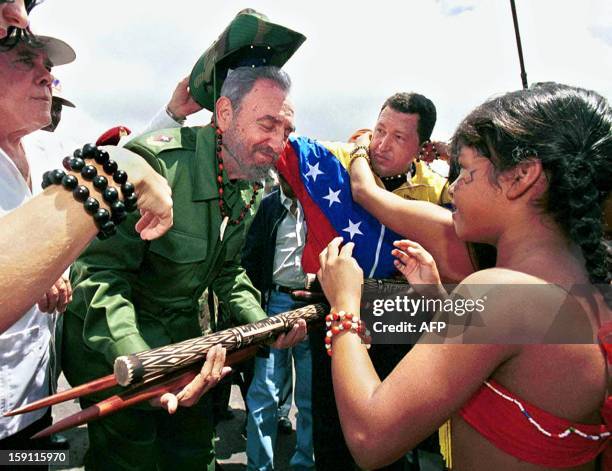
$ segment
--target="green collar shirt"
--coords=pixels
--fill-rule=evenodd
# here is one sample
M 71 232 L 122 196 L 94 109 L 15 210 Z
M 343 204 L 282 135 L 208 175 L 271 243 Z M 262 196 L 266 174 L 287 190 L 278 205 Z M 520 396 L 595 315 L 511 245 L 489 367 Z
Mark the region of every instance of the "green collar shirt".
M 174 208 L 174 226 L 162 237 L 153 241 L 143 241 L 133 229 L 139 214 L 134 213 L 120 226 L 117 235 L 105 241 L 95 240 L 75 263 L 72 269 L 73 300 L 65 317 L 64 336 L 64 367 L 69 380 L 78 383 L 109 373 L 115 357 L 181 341 L 201 334 L 198 300 L 206 288 L 210 288 L 227 308 L 235 325 L 254 322 L 267 317 L 260 305 L 260 294 L 252 285 L 240 263 L 241 251 L 248 228 L 259 203 L 259 197 L 239 225 L 227 225 L 221 241 L 220 230 L 222 221 L 217 184 L 217 164 L 214 129 L 207 127 L 169 129 L 146 134 L 130 142 L 126 147 L 142 156 L 167 179 L 172 189 Z M 223 174 L 224 201 L 231 218 L 237 218 L 252 196 L 252 185 L 243 181 L 230 182 L 224 169 Z

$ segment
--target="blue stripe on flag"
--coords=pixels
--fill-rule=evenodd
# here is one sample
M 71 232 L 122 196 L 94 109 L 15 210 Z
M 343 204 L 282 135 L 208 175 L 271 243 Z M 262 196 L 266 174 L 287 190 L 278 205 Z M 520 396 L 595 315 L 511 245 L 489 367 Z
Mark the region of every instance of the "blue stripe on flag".
M 353 254 L 366 275 L 375 278 L 386 278 L 397 272 L 393 264 L 394 257 L 389 254 L 393 248 L 392 242 L 403 238 L 386 227 L 381 241 L 382 224 L 355 202 L 352 197 L 348 172 L 334 155 L 319 142 L 303 136 L 292 137 L 290 142 L 299 160 L 299 165 L 302 181 L 311 198 L 325 215 L 338 234 L 344 238 L 345 242 L 351 241 L 355 243 Z

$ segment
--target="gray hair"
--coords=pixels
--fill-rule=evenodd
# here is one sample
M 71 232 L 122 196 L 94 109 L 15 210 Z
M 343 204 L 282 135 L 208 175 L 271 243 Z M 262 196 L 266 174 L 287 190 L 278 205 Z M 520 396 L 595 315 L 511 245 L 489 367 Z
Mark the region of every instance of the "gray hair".
M 279 68 L 274 66 L 263 66 L 261 67 L 241 67 L 229 72 L 221 88 L 220 96 L 225 96 L 230 100 L 234 111 L 238 110 L 244 97 L 251 91 L 256 81 L 260 79 L 272 80 L 278 87 L 286 93 L 290 92 L 291 84 L 291 80 L 288 74 Z

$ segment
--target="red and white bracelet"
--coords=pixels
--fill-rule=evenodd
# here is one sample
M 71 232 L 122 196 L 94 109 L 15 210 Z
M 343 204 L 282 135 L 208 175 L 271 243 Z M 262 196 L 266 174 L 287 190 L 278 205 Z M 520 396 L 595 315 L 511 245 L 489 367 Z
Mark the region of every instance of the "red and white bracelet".
M 345 331 L 355 333 L 361 338 L 363 345 L 364 343 L 369 350 L 371 342 L 371 338 L 370 333 L 363 322 L 352 314 L 341 311 L 336 312 L 332 311 L 325 318 L 327 330 L 325 340 L 325 347 L 328 355 L 332 356 L 332 339 L 334 335 L 337 335 Z

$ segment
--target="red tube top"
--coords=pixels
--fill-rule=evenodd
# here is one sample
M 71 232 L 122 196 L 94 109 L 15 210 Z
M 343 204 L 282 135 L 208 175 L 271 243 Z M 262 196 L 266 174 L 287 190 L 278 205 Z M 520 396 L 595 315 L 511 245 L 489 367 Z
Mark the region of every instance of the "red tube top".
M 555 416 L 519 398 L 495 382 L 488 380 L 460 410 L 460 414 L 465 421 L 499 449 L 524 461 L 542 466 L 555 467 L 568 467 L 577 466 L 593 460 L 604 451 L 603 470 L 612 470 L 612 395 L 608 395 L 601 412 L 604 423 L 599 425 L 577 424 Z M 599 336 L 600 344 L 609 364 L 612 363 L 612 323 L 600 327 Z

